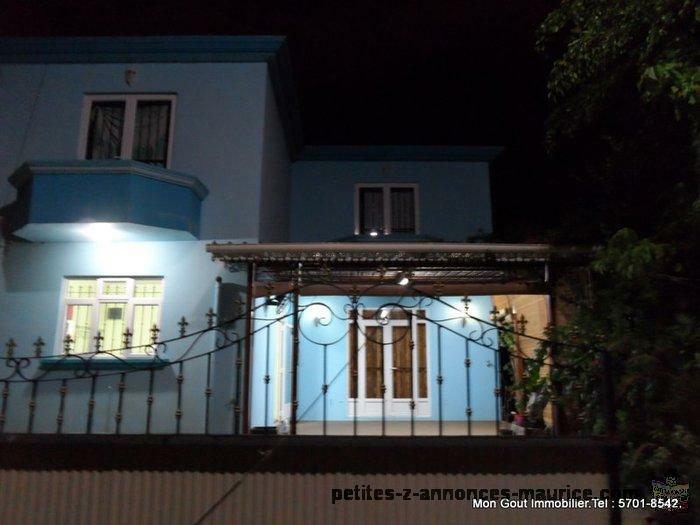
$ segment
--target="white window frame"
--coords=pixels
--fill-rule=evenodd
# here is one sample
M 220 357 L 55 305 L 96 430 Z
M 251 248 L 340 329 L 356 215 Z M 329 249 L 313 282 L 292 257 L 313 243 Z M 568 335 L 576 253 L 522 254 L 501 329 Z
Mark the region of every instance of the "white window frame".
M 61 306 L 57 333 L 62 336 L 56 340 L 55 355 L 64 356 L 65 323 L 68 306 L 81 305 L 91 305 L 90 336 L 88 352 L 94 352 L 94 344 L 99 326 L 99 303 L 126 303 L 125 324 L 133 334 L 133 320 L 134 305 L 151 305 L 158 306 L 157 326 L 160 328 L 162 324 L 162 308 L 165 289 L 165 279 L 161 276 L 144 276 L 132 277 L 114 276 L 102 277 L 80 276 L 64 277 L 61 293 Z M 92 298 L 67 298 L 69 280 L 95 280 L 97 285 L 96 296 Z M 161 280 L 161 293 L 159 298 L 137 298 L 133 297 L 136 280 L 149 280 Z M 103 291 L 104 283 L 110 281 L 126 281 L 127 287 L 125 295 L 104 295 Z M 132 353 L 128 350 L 119 352 L 107 352 L 103 355 L 96 356 L 95 358 L 103 358 L 108 357 L 112 354 L 122 356 L 128 356 Z M 144 354 L 134 354 L 140 357 Z
M 391 224 L 391 189 L 396 188 L 412 188 L 414 193 L 414 223 L 415 229 L 414 234 L 420 234 L 419 208 L 419 184 L 415 183 L 357 183 L 355 187 L 354 207 L 355 213 L 355 220 L 354 229 L 355 235 L 361 235 L 361 223 L 360 194 L 362 189 L 369 188 L 381 188 L 383 191 L 383 213 L 384 223 L 382 232 L 377 232 L 387 235 L 392 233 Z
M 429 327 L 427 321 L 417 318 L 417 309 L 409 309 L 413 313 L 410 317 L 412 321 L 411 336 L 414 343 L 412 351 L 412 384 L 413 392 L 417 394 L 419 390 L 418 341 L 418 325 L 425 325 L 426 335 L 426 375 L 427 397 L 421 398 L 416 396 L 412 398 L 393 398 L 393 376 L 392 327 L 409 326 L 409 319 L 389 319 L 385 322 L 379 322 L 376 318 L 364 319 L 361 307 L 358 311 L 358 323 L 359 327 L 358 340 L 357 373 L 358 371 L 357 398 L 350 397 L 351 379 L 348 380 L 347 398 L 348 402 L 348 417 L 354 417 L 356 408 L 358 417 L 368 417 L 372 418 L 381 417 L 382 413 L 382 404 L 385 403 L 385 415 L 389 417 L 410 417 L 411 412 L 410 405 L 411 400 L 415 402 L 415 417 L 431 417 L 431 396 L 432 390 L 431 377 Z M 365 329 L 369 326 L 383 326 L 384 358 L 384 384 L 386 388 L 386 394 L 384 399 L 376 398 L 366 398 L 366 344 Z M 349 321 L 348 330 L 352 329 L 352 322 Z
M 91 110 L 94 102 L 122 101 L 125 103 L 124 126 L 122 133 L 122 139 L 121 150 L 119 158 L 124 159 L 132 159 L 136 112 L 138 101 L 170 101 L 170 111 L 168 133 L 167 155 L 165 168 L 169 168 L 171 164 L 176 102 L 177 96 L 173 94 L 150 94 L 90 94 L 84 96 L 78 144 L 78 158 L 83 159 L 87 158 L 88 139 Z

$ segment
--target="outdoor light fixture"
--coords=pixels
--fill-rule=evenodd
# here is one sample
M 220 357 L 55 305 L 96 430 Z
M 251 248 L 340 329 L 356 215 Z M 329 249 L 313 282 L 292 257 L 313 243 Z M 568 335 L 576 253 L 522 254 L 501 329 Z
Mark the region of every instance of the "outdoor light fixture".
M 329 321 L 328 317 L 327 317 L 323 315 L 319 315 L 314 318 L 314 325 L 318 327 L 319 326 L 323 326 L 327 325 Z
M 390 313 L 388 308 L 384 307 L 379 310 L 378 318 L 378 322 L 383 325 L 389 324 L 388 323 L 389 319 L 389 315 Z
M 407 286 L 410 282 L 409 274 L 405 273 L 398 273 L 396 279 L 397 284 L 401 286 Z
M 464 305 L 464 314 L 461 321 L 462 327 L 466 327 L 468 320 L 470 316 L 469 311 L 471 301 L 470 297 L 466 296 L 462 298 L 462 302 Z
M 306 307 L 305 311 L 311 319 L 313 319 L 314 326 L 327 326 L 330 322 L 330 318 L 328 315 L 329 311 L 328 307 L 323 306 L 322 304 L 316 303 L 317 304 L 312 304 Z
M 270 295 L 267 300 L 266 303 L 267 306 L 279 306 L 282 302 L 285 296 L 281 295 Z
M 371 230 L 369 233 L 370 236 L 372 237 L 376 237 L 378 236 L 378 232 L 375 230 Z
M 81 229 L 81 233 L 90 240 L 95 241 L 111 241 L 116 240 L 121 236 L 119 231 L 113 224 L 96 222 L 87 224 Z

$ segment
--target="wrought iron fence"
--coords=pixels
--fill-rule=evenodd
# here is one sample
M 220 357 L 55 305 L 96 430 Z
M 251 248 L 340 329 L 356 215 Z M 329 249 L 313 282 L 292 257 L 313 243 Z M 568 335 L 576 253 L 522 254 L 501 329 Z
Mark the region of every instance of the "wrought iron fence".
M 550 344 L 561 344 L 526 333 L 526 321 L 492 309 L 487 320 L 471 313 L 469 297 L 459 304 L 407 287 L 404 295 L 387 299 L 373 295 L 374 287 L 338 296 L 333 304 L 303 295 L 304 288 L 314 283 L 297 283 L 289 293 L 248 301 L 243 314 L 223 321 L 210 309 L 199 330 L 187 331 L 194 322 L 181 317 L 176 337 L 159 339 L 160 327 L 152 326 L 150 343 L 140 360 L 125 357 L 132 348 L 129 330 L 124 333 L 122 349 L 104 350 L 99 332 L 90 352 L 74 352 L 70 337 L 65 337 L 62 355 L 47 355 L 43 339 L 38 338 L 30 348 L 19 348 L 13 339 L 7 340 L 1 378 L 0 433 L 243 434 L 254 432 L 372 435 L 500 434 L 510 428 L 507 399 L 515 395 L 503 386 L 504 362 L 514 357 L 532 361 L 539 359 L 542 367 L 558 366 L 549 358 L 517 355 L 502 342 L 515 335 Z M 492 409 L 485 411 L 483 385 L 491 385 Z M 424 345 L 429 333 L 434 336 L 433 361 Z M 331 333 L 322 330 L 334 323 L 345 328 Z M 426 403 L 420 393 L 430 391 L 426 413 L 420 413 Z M 431 314 L 435 308 L 452 314 L 439 317 Z M 403 381 L 403 387 L 390 391 L 392 381 Z M 279 329 L 278 348 L 273 348 L 274 331 Z M 388 361 L 399 363 L 398 370 L 387 370 Z M 279 350 L 286 343 L 291 347 L 280 359 Z M 476 413 L 476 396 L 486 419 Z M 374 396 L 369 398 L 360 394 L 361 387 Z M 425 352 L 425 367 L 421 367 L 420 352 Z M 386 326 L 402 328 L 384 332 Z

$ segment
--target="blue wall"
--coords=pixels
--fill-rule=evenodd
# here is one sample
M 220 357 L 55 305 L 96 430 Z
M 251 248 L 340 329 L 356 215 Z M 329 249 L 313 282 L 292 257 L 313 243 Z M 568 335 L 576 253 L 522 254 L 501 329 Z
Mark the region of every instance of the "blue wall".
M 347 421 L 353 419 L 348 416 L 348 355 L 347 322 L 332 316 L 329 326 L 316 326 L 311 314 L 301 314 L 300 328 L 299 383 L 299 400 L 298 415 L 299 421 L 320 421 L 323 413 L 323 399 L 321 388 L 323 384 L 323 343 L 328 343 L 326 376 L 329 386 L 327 397 L 327 419 L 337 421 Z M 254 354 L 251 380 L 253 387 L 252 426 L 263 426 L 265 419 L 265 386 L 266 362 L 275 363 L 279 349 L 279 332 L 275 317 L 289 315 L 289 307 L 278 315 L 274 307 L 258 309 L 258 316 L 264 318 L 255 323 L 259 331 L 254 341 Z M 443 420 L 466 421 L 465 341 L 461 336 L 442 330 Z M 470 382 L 472 417 L 473 421 L 490 421 L 495 419 L 495 351 L 498 341 L 495 337 L 488 341 L 489 346 L 485 347 L 474 342 L 468 343 L 471 363 Z M 431 400 L 430 415 L 425 420 L 438 420 L 438 326 L 428 323 L 428 363 L 429 395 Z M 443 297 L 448 306 L 437 302 L 424 306 L 428 318 L 435 320 L 453 318 L 459 314 L 451 305 L 460 311 L 464 308 L 460 297 Z M 326 304 L 339 317 L 348 317 L 344 310 L 349 299 L 340 296 L 300 297 L 300 308 L 319 302 Z M 490 296 L 473 296 L 469 311 L 477 317 L 486 318 L 493 306 Z M 366 308 L 374 308 L 393 302 L 411 306 L 415 299 L 380 297 L 364 297 L 362 302 Z M 475 321 L 470 320 L 465 327 L 459 318 L 441 324 L 465 336 L 478 329 Z M 278 378 L 272 369 L 268 398 L 268 426 L 275 418 L 272 401 Z M 286 402 L 290 402 L 291 373 L 289 363 L 292 342 L 287 341 L 287 381 Z M 265 326 L 271 323 L 268 359 L 266 358 L 267 344 Z M 291 318 L 282 321 L 291 326 Z
M 14 190 L 5 179 L 23 162 L 34 159 L 79 159 L 79 135 L 85 93 L 175 93 L 177 97 L 175 113 L 171 169 L 198 177 L 211 192 L 202 204 L 200 237 L 206 239 L 224 239 L 257 240 L 260 232 L 261 215 L 260 196 L 268 74 L 266 63 L 190 63 L 144 64 L 0 64 L 0 113 L 3 123 L 0 127 L 0 207 L 14 201 Z M 130 86 L 123 81 L 126 68 L 137 70 L 136 81 Z M 286 228 L 286 216 L 279 228 Z M 268 153 L 269 163 L 274 153 Z
M 61 288 L 65 276 L 162 276 L 165 281 L 160 339 L 177 337 L 181 315 L 189 321 L 188 334 L 206 327 L 206 311 L 217 308 L 217 276 L 228 282 L 245 283 L 245 274 L 228 272 L 220 263 L 213 262 L 205 251 L 203 241 L 168 241 L 163 242 L 92 243 L 13 243 L 5 246 L 0 264 L 0 340 L 3 344 L 11 337 L 17 342 L 16 355 L 33 355 L 33 343 L 40 335 L 45 342 L 44 355 L 61 353 L 59 318 L 62 303 Z M 235 367 L 235 348 L 228 348 L 212 355 L 211 432 L 232 432 L 233 371 Z M 207 359 L 201 356 L 184 363 L 182 433 L 202 433 L 204 429 Z M 175 412 L 177 393 L 176 368 L 168 367 L 156 373 L 152 432 L 173 433 L 175 429 Z M 126 433 L 143 433 L 145 429 L 148 376 L 147 372 L 130 372 L 127 376 L 122 431 Z M 90 379 L 77 379 L 69 372 L 50 372 L 52 378 L 70 377 L 65 415 L 64 432 L 85 432 Z M 114 432 L 119 377 L 117 373 L 105 371 L 97 383 L 94 432 Z M 34 431 L 39 432 L 55 432 L 60 382 L 39 383 Z M 6 432 L 22 432 L 26 430 L 30 384 L 11 384 Z M 162 357 L 172 360 L 185 356 L 196 356 L 215 348 L 215 334 L 206 334 L 195 342 L 193 338 L 170 344 Z M 38 363 L 35 359 L 24 372 L 31 378 L 37 371 Z M 1 373 L 4 378 L 9 369 Z
M 286 241 L 289 236 L 290 184 L 290 173 L 291 167 L 290 156 L 271 82 L 268 78 L 266 89 L 263 152 L 261 175 L 260 209 L 260 238 L 262 242 L 275 242 Z
M 447 241 L 464 241 L 471 236 L 491 232 L 491 213 L 488 162 L 369 161 L 297 161 L 292 170 L 291 241 L 330 241 L 353 235 L 354 231 L 355 184 L 360 183 L 382 183 L 386 182 L 417 183 L 419 187 L 420 234 L 434 237 Z

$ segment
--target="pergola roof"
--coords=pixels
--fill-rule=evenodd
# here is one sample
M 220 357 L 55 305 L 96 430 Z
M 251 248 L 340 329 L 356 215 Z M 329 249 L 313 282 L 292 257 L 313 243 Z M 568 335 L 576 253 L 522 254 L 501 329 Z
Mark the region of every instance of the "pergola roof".
M 590 251 L 576 247 L 555 247 L 545 244 L 509 244 L 414 242 L 395 243 L 371 242 L 360 243 L 348 242 L 311 243 L 221 244 L 215 242 L 207 245 L 207 251 L 213 254 L 214 258 L 228 262 L 251 262 L 260 263 L 283 262 L 322 262 L 333 263 L 344 262 L 363 263 L 400 262 L 441 264 L 446 263 L 485 262 L 541 262 L 577 258 L 590 254 Z
M 590 256 L 591 250 L 570 247 L 564 248 L 541 244 L 494 244 L 421 242 L 401 243 L 337 243 L 208 244 L 207 249 L 215 259 L 223 261 L 233 270 L 249 264 L 255 268 L 254 282 L 257 287 L 261 286 L 269 293 L 288 291 L 296 276 L 301 277 L 306 284 L 306 294 L 337 293 L 355 286 L 372 287 L 374 293 L 390 295 L 401 291 L 396 282 L 399 274 L 409 272 L 413 286 L 417 288 L 429 286 L 431 293 L 540 293 L 548 284 L 551 263 L 577 264 Z

